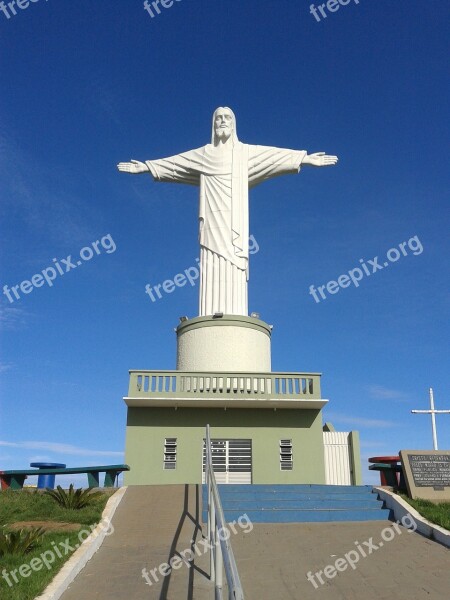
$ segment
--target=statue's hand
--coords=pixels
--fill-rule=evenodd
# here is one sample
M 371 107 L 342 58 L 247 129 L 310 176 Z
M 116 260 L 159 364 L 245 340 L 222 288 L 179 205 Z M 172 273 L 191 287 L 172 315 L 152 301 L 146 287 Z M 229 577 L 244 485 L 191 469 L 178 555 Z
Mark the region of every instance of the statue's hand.
M 123 172 L 127 172 L 133 174 L 138 174 L 150 171 L 148 167 L 145 163 L 135 160 L 131 160 L 131 162 L 122 162 L 117 165 L 118 170 Z
M 319 152 L 308 155 L 303 159 L 302 164 L 307 164 L 318 167 L 333 165 L 337 163 L 339 157 L 332 155 L 326 155 L 325 152 Z

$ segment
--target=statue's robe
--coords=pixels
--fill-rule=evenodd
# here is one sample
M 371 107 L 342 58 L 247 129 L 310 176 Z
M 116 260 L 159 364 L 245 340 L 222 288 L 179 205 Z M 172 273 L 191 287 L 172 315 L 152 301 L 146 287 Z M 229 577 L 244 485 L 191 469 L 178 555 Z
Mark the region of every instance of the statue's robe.
M 265 146 L 249 145 L 238 142 L 228 150 L 211 144 L 164 159 L 145 161 L 155 181 L 189 184 L 200 187 L 199 225 L 200 259 L 200 293 L 199 316 L 212 315 L 217 312 L 248 316 L 248 298 L 247 294 L 249 241 L 249 213 L 248 190 L 266 180 L 283 174 L 298 173 L 306 152 Z

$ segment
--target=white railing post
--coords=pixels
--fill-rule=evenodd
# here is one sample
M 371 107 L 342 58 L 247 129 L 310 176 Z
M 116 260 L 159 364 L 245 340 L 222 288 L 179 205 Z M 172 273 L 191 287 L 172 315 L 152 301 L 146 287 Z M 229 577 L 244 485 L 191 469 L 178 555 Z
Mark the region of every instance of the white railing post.
M 207 426 L 207 431 L 205 439 L 205 480 L 207 487 L 207 500 L 208 504 L 207 527 L 207 535 L 208 541 L 210 541 L 211 535 L 211 526 L 210 517 L 212 496 L 211 491 L 211 486 L 209 469 L 210 453 L 210 449 L 209 430 L 209 426 Z
M 211 551 L 210 552 L 210 569 L 211 581 L 215 582 L 215 533 L 216 527 L 215 518 L 216 520 L 215 511 L 215 504 L 213 499 L 210 509 L 210 535 L 209 542 Z
M 228 586 L 228 594 L 230 600 L 244 600 L 244 596 L 236 564 L 230 542 L 228 538 L 222 539 L 218 533 L 226 531 L 226 523 L 216 481 L 212 463 L 211 441 L 209 424 L 206 427 L 206 446 L 205 453 L 206 457 L 205 472 L 205 480 L 207 485 L 208 501 L 208 539 L 210 546 L 210 577 L 212 582 L 214 582 L 215 596 L 215 600 L 222 600 L 223 596 L 223 571 L 224 569 Z
M 219 537 L 217 527 L 216 532 L 215 557 L 215 580 L 216 594 L 216 598 L 222 598 L 223 578 L 223 559 L 221 545 Z

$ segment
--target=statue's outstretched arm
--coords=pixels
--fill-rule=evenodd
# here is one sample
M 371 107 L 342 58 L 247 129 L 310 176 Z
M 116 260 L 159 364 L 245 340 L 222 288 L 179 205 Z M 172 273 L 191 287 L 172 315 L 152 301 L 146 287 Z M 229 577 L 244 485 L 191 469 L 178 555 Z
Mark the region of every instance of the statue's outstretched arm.
M 145 163 L 132 159 L 131 162 L 120 162 L 117 166 L 118 170 L 123 172 L 127 172 L 133 174 L 149 173 L 149 167 Z
M 338 157 L 333 155 L 328 155 L 323 152 L 319 152 L 307 155 L 303 159 L 301 165 L 309 165 L 318 167 L 334 165 L 338 162 Z

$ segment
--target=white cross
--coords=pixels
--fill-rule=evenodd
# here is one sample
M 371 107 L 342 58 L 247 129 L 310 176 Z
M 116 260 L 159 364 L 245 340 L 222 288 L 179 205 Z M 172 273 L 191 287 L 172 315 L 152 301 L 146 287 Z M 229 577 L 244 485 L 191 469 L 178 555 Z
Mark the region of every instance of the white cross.
M 450 414 L 450 410 L 436 410 L 434 404 L 433 389 L 429 387 L 430 406 L 430 410 L 411 410 L 412 413 L 429 414 L 431 415 L 432 428 L 433 440 L 433 444 L 434 450 L 438 450 L 435 414 Z

